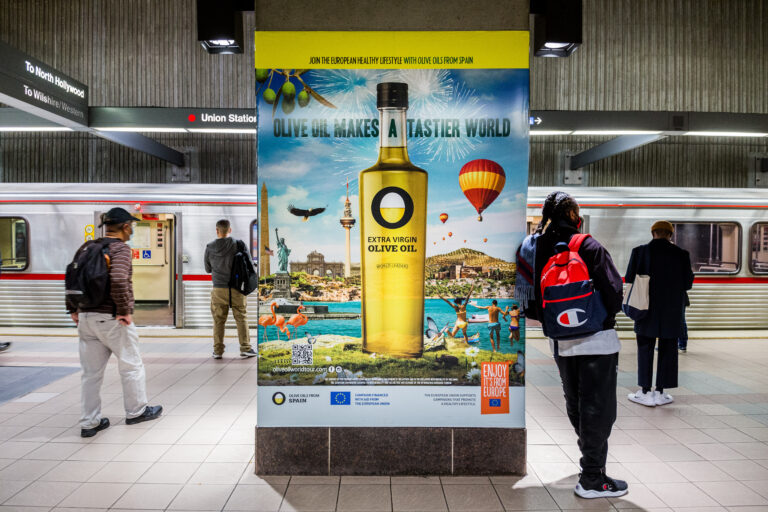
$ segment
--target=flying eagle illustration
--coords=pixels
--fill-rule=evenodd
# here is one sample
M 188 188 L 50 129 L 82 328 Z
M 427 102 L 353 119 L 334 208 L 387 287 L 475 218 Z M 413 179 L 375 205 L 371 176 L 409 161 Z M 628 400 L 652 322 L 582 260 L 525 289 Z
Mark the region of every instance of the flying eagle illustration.
M 315 216 L 325 211 L 326 207 L 320 208 L 300 209 L 293 206 L 294 205 L 288 205 L 288 211 L 292 214 L 299 217 L 303 217 L 302 221 L 306 222 L 310 217 Z

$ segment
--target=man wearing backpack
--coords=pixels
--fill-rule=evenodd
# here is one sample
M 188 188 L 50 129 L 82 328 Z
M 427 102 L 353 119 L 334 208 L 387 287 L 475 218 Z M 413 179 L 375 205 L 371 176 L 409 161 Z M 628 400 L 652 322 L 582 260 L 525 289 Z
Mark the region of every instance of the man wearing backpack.
M 249 327 L 247 321 L 247 300 L 246 295 L 231 287 L 231 277 L 234 258 L 238 252 L 238 244 L 244 244 L 240 241 L 236 241 L 230 237 L 231 231 L 230 221 L 223 219 L 216 223 L 217 239 L 207 244 L 204 257 L 205 271 L 212 274 L 213 287 L 211 295 L 211 308 L 214 324 L 213 334 L 214 338 L 213 353 L 213 359 L 221 359 L 225 348 L 224 343 L 225 324 L 231 307 L 236 322 L 240 348 L 240 356 L 244 358 L 253 357 L 257 355 L 250 345 Z
M 80 421 L 82 437 L 91 437 L 110 426 L 109 419 L 101 416 L 100 390 L 105 368 L 111 355 L 116 355 L 121 380 L 127 425 L 156 419 L 162 412 L 162 406 L 150 406 L 147 399 L 145 371 L 138 345 L 138 335 L 133 321 L 134 299 L 132 284 L 132 255 L 130 247 L 126 243 L 133 234 L 133 221 L 139 220 L 122 208 L 114 208 L 102 216 L 102 226 L 106 226 L 106 237 L 85 243 L 76 253 L 75 260 L 67 269 L 67 310 L 78 327 L 80 360 L 83 371 L 82 380 L 82 416 Z M 99 281 L 98 276 L 80 274 L 78 282 L 92 287 L 103 286 L 98 290 L 83 290 L 71 284 L 76 280 L 71 276 L 79 264 L 81 269 L 97 268 L 100 262 L 108 277 Z M 97 296 L 101 299 L 93 303 L 80 299 L 82 295 Z
M 584 498 L 617 497 L 627 493 L 627 482 L 608 477 L 605 472 L 608 449 L 608 441 L 617 411 L 616 388 L 620 342 L 614 329 L 616 313 L 622 308 L 622 281 L 607 250 L 591 237 L 577 236 L 582 223 L 577 202 L 564 192 L 552 192 L 543 205 L 542 220 L 534 234 L 523 243 L 525 262 L 533 264 L 533 300 L 528 300 L 525 315 L 541 321 L 546 335 L 550 336 L 550 345 L 560 372 L 569 419 L 578 436 L 578 444 L 582 454 L 580 462 L 582 472 L 574 492 Z M 567 285 L 551 286 L 550 277 L 542 278 L 542 273 L 557 259 L 563 259 L 560 275 L 567 278 L 573 264 L 581 270 Z M 582 327 L 577 336 L 569 336 L 563 333 L 574 327 Z M 592 332 L 583 332 L 583 327 L 593 324 Z

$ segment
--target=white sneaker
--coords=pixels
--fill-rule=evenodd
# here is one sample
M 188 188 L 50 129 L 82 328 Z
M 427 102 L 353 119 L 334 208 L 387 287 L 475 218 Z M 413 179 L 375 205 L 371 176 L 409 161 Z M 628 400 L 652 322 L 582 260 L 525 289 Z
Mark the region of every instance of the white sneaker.
M 645 394 L 640 388 L 636 393 L 632 393 L 628 394 L 628 399 L 633 402 L 650 407 L 654 407 L 656 404 L 654 391 L 650 391 Z
M 660 393 L 654 390 L 654 399 L 655 405 L 659 406 L 668 404 L 673 402 L 674 398 L 670 394 L 666 393 Z

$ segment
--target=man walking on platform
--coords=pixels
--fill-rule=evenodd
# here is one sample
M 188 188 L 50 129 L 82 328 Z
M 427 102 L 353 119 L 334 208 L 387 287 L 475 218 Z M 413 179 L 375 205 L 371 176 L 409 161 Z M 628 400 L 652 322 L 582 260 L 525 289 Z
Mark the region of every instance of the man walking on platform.
M 635 247 L 632 251 L 625 278 L 626 283 L 633 283 L 637 275 L 646 274 L 650 277 L 649 286 L 649 306 L 646 316 L 636 321 L 635 326 L 638 348 L 638 392 L 628 394 L 628 400 L 650 407 L 669 404 L 674 398 L 663 390 L 678 386 L 678 340 L 684 333 L 687 290 L 691 289 L 694 277 L 691 267 L 689 253 L 671 242 L 674 231 L 673 225 L 667 221 L 656 221 L 651 228 L 653 239 L 647 244 Z M 659 342 L 656 382 L 656 390 L 652 391 L 654 348 L 657 337 Z
M 205 271 L 212 274 L 213 288 L 211 294 L 211 308 L 214 324 L 213 334 L 214 338 L 213 359 L 222 359 L 225 347 L 224 342 L 225 324 L 231 307 L 236 323 L 240 347 L 240 356 L 244 358 L 253 357 L 258 354 L 251 348 L 247 318 L 247 297 L 237 290 L 230 287 L 230 282 L 234 258 L 238 250 L 238 243 L 243 244 L 229 237 L 232 231 L 229 220 L 223 219 L 216 223 L 217 239 L 207 244 L 204 259 Z
M 91 437 L 110 426 L 109 419 L 101 416 L 101 404 L 100 391 L 105 369 L 111 354 L 116 355 L 121 380 L 127 425 L 156 419 L 162 412 L 162 406 L 149 406 L 147 400 L 145 371 L 138 345 L 138 335 L 133 321 L 134 301 L 132 278 L 132 255 L 130 247 L 126 243 L 133 235 L 133 221 L 139 220 L 122 208 L 113 208 L 102 217 L 102 226 L 106 226 L 106 237 L 93 242 L 87 242 L 79 249 L 75 259 L 91 244 L 101 244 L 106 252 L 107 260 L 109 289 L 101 304 L 91 307 L 77 307 L 69 293 L 67 297 L 67 310 L 78 327 L 80 360 L 83 372 L 82 379 L 82 415 L 80 421 L 82 437 Z

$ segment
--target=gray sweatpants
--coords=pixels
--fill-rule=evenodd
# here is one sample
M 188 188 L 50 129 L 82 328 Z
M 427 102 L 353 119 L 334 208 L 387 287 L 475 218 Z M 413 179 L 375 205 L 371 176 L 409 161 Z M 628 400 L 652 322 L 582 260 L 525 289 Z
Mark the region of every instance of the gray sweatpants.
M 99 425 L 101 418 L 101 404 L 100 391 L 105 369 L 111 354 L 115 354 L 121 379 L 126 417 L 133 418 L 141 415 L 147 405 L 145 371 L 138 345 L 138 335 L 134 324 L 127 326 L 121 324 L 110 314 L 86 312 L 79 314 L 78 330 L 80 360 L 83 372 L 81 396 L 82 403 L 81 428 L 93 428 Z

